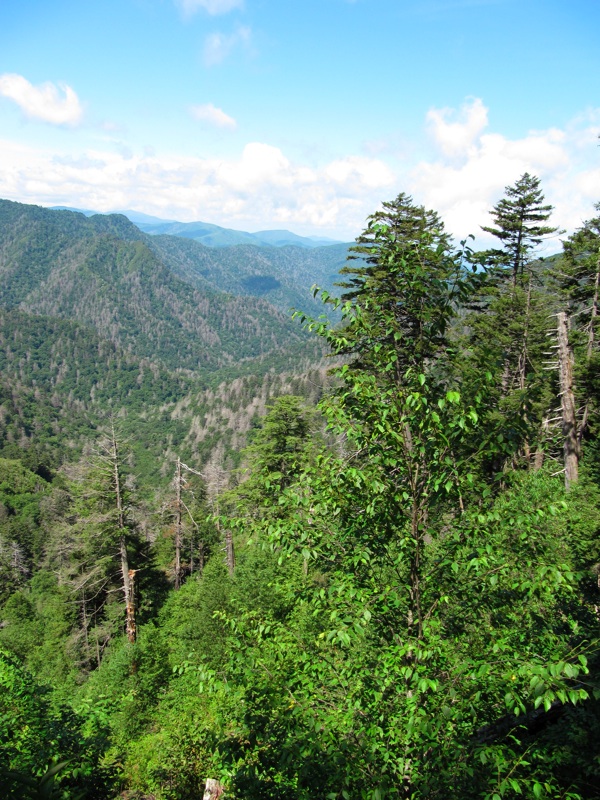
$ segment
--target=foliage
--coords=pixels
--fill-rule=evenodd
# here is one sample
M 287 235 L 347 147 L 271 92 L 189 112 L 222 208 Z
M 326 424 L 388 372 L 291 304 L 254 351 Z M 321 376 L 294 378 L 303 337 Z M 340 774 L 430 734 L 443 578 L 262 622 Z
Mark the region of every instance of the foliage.
M 110 772 L 103 770 L 99 762 L 105 743 L 100 732 L 92 737 L 82 735 L 83 719 L 65 707 L 53 709 L 50 691 L 42 687 L 7 653 L 0 651 L 0 773 L 5 797 L 17 800 L 28 798 L 53 798 L 67 800 L 84 797 L 98 797 L 108 790 L 111 777 Z
M 595 800 L 599 797 L 600 695 L 597 627 L 600 513 L 597 420 L 597 220 L 590 220 L 565 243 L 565 255 L 548 264 L 535 259 L 540 240 L 554 232 L 537 177 L 524 175 L 491 212 L 501 249 L 478 254 L 454 246 L 437 215 L 401 193 L 370 218 L 342 273 L 342 299 L 321 293 L 329 314 L 314 320 L 297 313 L 318 341 L 305 349 L 302 333 L 283 351 L 276 340 L 284 328 L 253 318 L 210 327 L 219 314 L 240 314 L 241 305 L 215 292 L 214 285 L 270 275 L 255 252 L 245 266 L 230 252 L 229 271 L 219 278 L 200 244 L 146 239 L 121 217 L 86 220 L 3 203 L 5 253 L 32 259 L 26 276 L 3 262 L 5 302 L 40 309 L 39 285 L 49 281 L 48 309 L 56 314 L 98 290 L 98 331 L 108 318 L 107 286 L 133 289 L 133 305 L 115 310 L 113 343 L 78 323 L 6 310 L 0 320 L 2 433 L 0 551 L 3 585 L 0 600 L 0 765 L 12 796 L 193 800 L 209 776 L 223 781 L 228 798 L 471 800 Z M 553 313 L 564 307 L 572 314 L 571 343 L 583 446 L 578 481 L 567 492 L 560 477 L 562 437 L 551 421 L 559 400 L 556 374 L 546 365 Z M 124 636 L 126 579 L 135 574 L 136 636 Z M 169 590 L 173 575 L 173 532 L 181 511 L 181 588 Z M 61 258 L 67 274 L 76 261 L 83 269 L 64 292 L 54 269 Z M 171 481 L 175 463 L 189 463 L 179 505 Z M 102 427 L 112 410 L 114 423 L 132 438 L 132 449 Z M 195 368 L 196 335 L 206 344 L 204 379 Z M 190 300 L 206 289 L 209 304 L 192 321 Z M 235 570 L 222 551 L 226 532 L 235 543 Z M 336 358 L 328 378 L 319 360 L 325 349 Z M 297 374 L 310 352 L 319 362 L 307 376 Z M 169 372 L 175 352 L 194 370 Z M 291 285 L 274 271 L 281 291 Z M 234 338 L 252 336 L 235 350 Z

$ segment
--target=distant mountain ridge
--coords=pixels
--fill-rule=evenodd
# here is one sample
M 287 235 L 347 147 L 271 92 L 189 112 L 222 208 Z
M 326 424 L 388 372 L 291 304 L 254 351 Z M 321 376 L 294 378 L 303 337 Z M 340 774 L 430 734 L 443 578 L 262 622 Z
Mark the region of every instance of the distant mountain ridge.
M 321 279 L 328 286 L 347 253 L 345 244 L 316 248 L 239 245 L 213 249 L 186 237 L 146 235 L 123 215 L 91 215 L 0 200 L 0 456 L 20 459 L 26 450 L 29 465 L 56 465 L 81 453 L 86 441 L 92 440 L 112 413 L 135 439 L 136 464 L 143 474 L 158 482 L 165 452 L 176 446 L 197 463 L 206 463 L 218 446 L 221 460 L 242 446 L 255 415 L 263 412 L 268 398 L 279 391 L 306 394 L 320 391 L 318 382 L 326 381 L 323 342 L 308 337 L 286 311 L 292 303 L 313 314 L 324 310 L 312 297 L 309 284 Z
M 211 223 L 196 221 L 187 223 L 159 218 L 133 210 L 117 210 L 108 214 L 120 214 L 125 216 L 141 230 L 151 235 L 170 235 L 193 239 L 209 247 L 219 248 L 241 244 L 250 244 L 262 247 L 266 246 L 279 247 L 290 245 L 311 248 L 344 243 L 337 240 L 314 236 L 307 237 L 298 235 L 288 230 L 264 230 L 253 233 L 222 227 Z M 63 210 L 79 212 L 89 217 L 101 213 L 95 211 L 64 206 L 55 206 L 49 210 Z
M 144 242 L 165 265 L 179 278 L 200 291 L 214 290 L 242 296 L 263 297 L 288 317 L 290 308 L 300 309 L 316 316 L 327 310 L 312 296 L 311 287 L 315 284 L 333 294 L 337 293 L 334 284 L 339 278 L 339 271 L 345 264 L 349 246 L 343 243 L 314 247 L 299 246 L 294 244 L 258 245 L 254 242 L 215 247 L 206 245 L 201 239 L 170 233 L 143 234 L 141 223 L 129 222 L 129 234 Z M 94 215 L 84 212 L 99 225 L 117 224 L 106 221 L 120 219 L 121 230 L 127 218 L 123 215 Z M 277 237 L 281 232 L 271 230 L 272 239 L 279 241 Z M 61 209 L 62 213 L 73 213 L 73 209 Z M 60 209 L 50 209 L 48 213 L 55 213 Z M 182 223 L 173 223 L 176 227 Z
M 151 359 L 170 369 L 183 369 L 206 374 L 218 369 L 233 366 L 247 359 L 262 358 L 303 339 L 302 331 L 283 313 L 260 297 L 227 293 L 205 280 L 188 281 L 179 276 L 170 261 L 150 246 L 153 240 L 122 215 L 97 215 L 89 217 L 69 211 L 53 211 L 39 207 L 0 200 L 0 305 L 8 309 L 71 320 L 92 328 L 100 336 L 138 357 Z

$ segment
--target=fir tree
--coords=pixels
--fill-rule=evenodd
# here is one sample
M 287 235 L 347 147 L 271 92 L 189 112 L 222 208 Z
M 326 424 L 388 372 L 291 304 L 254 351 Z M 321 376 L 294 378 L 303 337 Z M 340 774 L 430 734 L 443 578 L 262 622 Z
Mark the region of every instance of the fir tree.
M 558 228 L 545 224 L 550 217 L 553 207 L 544 203 L 544 196 L 540 188 L 540 179 L 525 172 L 513 186 L 506 186 L 506 196 L 499 201 L 491 212 L 495 226 L 482 226 L 482 230 L 494 235 L 502 244 L 502 249 L 493 249 L 488 252 L 502 275 L 511 277 L 513 287 L 522 279 L 534 249 L 548 236 L 557 232 Z

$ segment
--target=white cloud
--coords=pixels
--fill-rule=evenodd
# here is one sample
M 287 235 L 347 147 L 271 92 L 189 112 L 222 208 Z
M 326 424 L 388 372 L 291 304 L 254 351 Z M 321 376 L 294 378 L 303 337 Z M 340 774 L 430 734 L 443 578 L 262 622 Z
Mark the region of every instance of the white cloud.
M 459 121 L 449 121 L 457 115 L 454 110 L 449 108 L 437 109 L 430 109 L 427 115 L 427 120 L 432 136 L 444 154 L 448 156 L 465 156 L 477 138 L 488 125 L 488 111 L 479 98 L 464 103 L 460 110 Z
M 190 106 L 190 112 L 193 117 L 199 121 L 206 122 L 215 127 L 233 130 L 237 127 L 237 123 L 235 119 L 227 114 L 221 109 L 211 103 L 206 104 Z
M 38 119 L 52 124 L 74 126 L 82 120 L 83 110 L 76 93 L 71 87 L 63 83 L 58 85 L 48 82 L 35 86 L 22 76 L 17 74 L 5 73 L 0 76 L 0 95 L 12 100 L 18 105 L 26 116 L 31 119 Z
M 66 205 L 107 211 L 116 208 L 133 208 L 155 215 L 184 221 L 201 220 L 248 230 L 270 227 L 289 227 L 309 233 L 320 230 L 327 234 L 351 238 L 363 227 L 365 217 L 391 192 L 392 172 L 382 161 L 360 157 L 339 159 L 318 168 L 295 163 L 278 148 L 263 142 L 249 142 L 236 158 L 227 159 L 134 153 L 132 157 L 113 149 L 89 149 L 68 158 L 9 142 L 0 142 L 0 197 L 47 205 Z
M 252 36 L 251 29 L 245 26 L 241 26 L 230 34 L 225 34 L 218 32 L 213 33 L 206 37 L 203 50 L 203 59 L 206 66 L 214 66 L 223 62 L 230 54 L 235 49 L 240 46 L 249 48 Z
M 526 171 L 540 176 L 547 201 L 555 205 L 555 223 L 572 231 L 594 213 L 594 203 L 600 200 L 600 168 L 596 135 L 600 132 L 600 111 L 590 110 L 563 128 L 529 132 L 519 138 L 509 138 L 484 126 L 488 111 L 480 100 L 470 100 L 456 112 L 430 113 L 423 123 L 431 135 L 432 152 L 417 163 L 374 156 L 346 154 L 315 165 L 267 142 L 249 142 L 234 157 L 191 157 L 144 149 L 133 150 L 120 140 L 70 153 L 53 153 L 8 141 L 0 143 L 0 197 L 46 205 L 64 205 L 108 211 L 117 208 L 134 208 L 156 216 L 184 221 L 201 220 L 245 230 L 284 227 L 303 233 L 322 233 L 350 240 L 363 229 L 366 217 L 401 190 L 412 193 L 416 201 L 439 211 L 453 234 L 459 239 L 470 233 L 480 236 L 479 226 L 489 223 L 489 209 L 504 195 L 504 189 Z
M 469 233 L 481 236 L 480 225 L 489 224 L 489 210 L 503 196 L 505 188 L 527 171 L 540 177 L 547 200 L 555 206 L 554 218 L 557 224 L 571 230 L 592 212 L 593 203 L 600 199 L 600 182 L 595 177 L 600 172 L 593 163 L 596 154 L 593 142 L 600 128 L 594 116 L 583 117 L 564 130 L 553 128 L 543 131 L 531 131 L 521 138 L 511 140 L 501 134 L 487 131 L 488 111 L 479 98 L 467 100 L 458 113 L 448 109 L 431 109 L 427 116 L 427 125 L 436 150 L 432 158 L 424 159 L 408 171 L 407 187 L 419 201 L 440 212 L 452 232 L 461 238 Z
M 382 161 L 376 159 L 356 156 L 351 156 L 343 159 L 339 159 L 330 163 L 325 170 L 327 176 L 340 185 L 355 183 L 374 188 L 390 185 L 394 182 L 394 175 L 389 167 Z
M 205 10 L 210 15 L 218 15 L 227 13 L 237 8 L 242 8 L 244 4 L 243 0 L 175 0 L 175 4 L 179 7 L 185 16 L 191 16 L 201 9 Z

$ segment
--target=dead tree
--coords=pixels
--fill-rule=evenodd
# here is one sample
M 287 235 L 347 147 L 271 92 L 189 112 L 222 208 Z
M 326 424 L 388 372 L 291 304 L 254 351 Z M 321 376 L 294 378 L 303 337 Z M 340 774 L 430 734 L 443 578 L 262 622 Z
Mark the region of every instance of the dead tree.
M 565 479 L 565 486 L 567 490 L 578 481 L 578 471 L 580 451 L 576 408 L 573 381 L 573 356 L 569 341 L 569 321 L 566 312 L 559 312 L 557 317 L 559 385 L 560 389 L 563 443 Z
M 127 528 L 125 516 L 125 510 L 123 500 L 123 486 L 120 471 L 120 461 L 117 441 L 113 425 L 111 431 L 110 452 L 113 474 L 113 486 L 117 516 L 117 525 L 119 533 L 119 547 L 122 583 L 126 613 L 126 634 L 130 643 L 135 643 L 136 637 L 135 598 L 134 588 L 135 580 L 135 570 L 130 570 L 129 565 L 126 541 Z
M 589 363 L 595 347 L 595 327 L 598 314 L 600 279 L 600 254 L 597 261 L 597 269 L 594 282 L 594 291 L 588 329 L 588 338 L 586 352 L 586 358 Z M 578 438 L 580 443 L 588 427 L 590 401 L 588 399 L 585 404 L 583 416 L 579 430 Z
M 207 777 L 203 796 L 203 800 L 219 800 L 224 794 L 224 787 L 218 780 Z
M 176 470 L 176 510 L 175 533 L 175 589 L 178 590 L 181 585 L 181 556 L 182 534 L 182 473 L 181 469 L 182 465 L 180 458 L 178 456 Z

